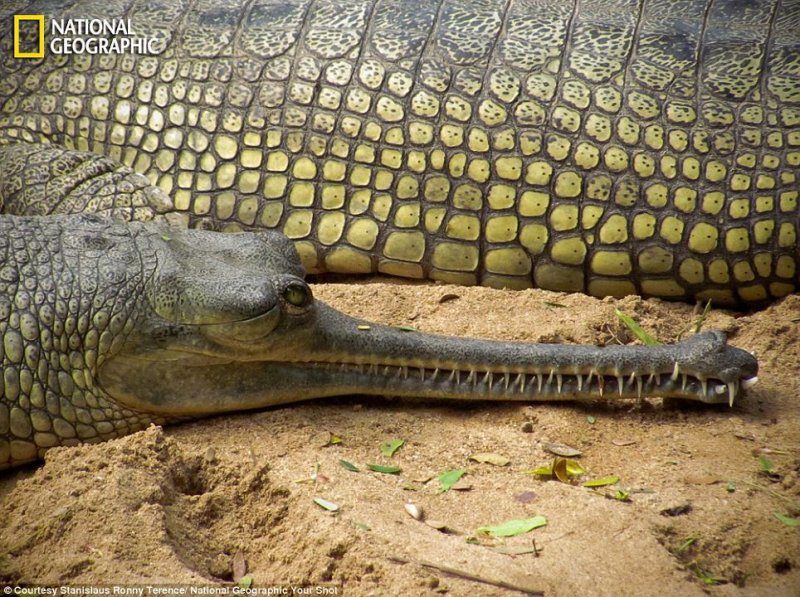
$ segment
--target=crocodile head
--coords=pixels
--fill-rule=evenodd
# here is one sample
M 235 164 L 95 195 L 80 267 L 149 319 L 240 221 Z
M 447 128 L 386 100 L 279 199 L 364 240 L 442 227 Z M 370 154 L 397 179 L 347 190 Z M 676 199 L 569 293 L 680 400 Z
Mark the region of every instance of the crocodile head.
M 188 417 L 278 404 L 310 398 L 347 394 L 383 394 L 469 399 L 544 400 L 655 396 L 672 396 L 712 403 L 732 401 L 755 377 L 758 365 L 750 353 L 728 346 L 722 333 L 704 333 L 677 345 L 653 347 L 604 347 L 548 345 L 449 338 L 368 323 L 347 316 L 314 299 L 293 245 L 279 233 L 221 234 L 196 230 L 183 230 L 147 225 L 158 262 L 146 285 L 145 312 L 121 345 L 99 367 L 98 379 L 106 394 L 128 407 L 166 417 Z

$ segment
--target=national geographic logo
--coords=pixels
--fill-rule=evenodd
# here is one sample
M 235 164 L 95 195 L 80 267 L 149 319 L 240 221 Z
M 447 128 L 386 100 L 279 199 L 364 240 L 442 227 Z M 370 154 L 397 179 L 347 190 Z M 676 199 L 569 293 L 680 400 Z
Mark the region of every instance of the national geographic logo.
M 44 15 L 14 15 L 13 43 L 13 58 L 44 58 L 45 46 L 53 55 L 86 54 L 111 54 L 134 53 L 142 55 L 159 54 L 158 40 L 154 38 L 140 37 L 134 33 L 130 19 L 85 19 L 81 18 L 63 19 L 48 19 L 48 29 L 46 29 Z
M 45 45 L 44 26 L 44 15 L 14 15 L 13 40 L 14 44 L 13 51 L 14 58 L 43 58 Z M 30 39 L 38 40 L 34 44 L 23 43 L 23 37 Z M 35 51 L 30 45 L 35 45 Z M 24 51 L 23 46 L 26 46 Z

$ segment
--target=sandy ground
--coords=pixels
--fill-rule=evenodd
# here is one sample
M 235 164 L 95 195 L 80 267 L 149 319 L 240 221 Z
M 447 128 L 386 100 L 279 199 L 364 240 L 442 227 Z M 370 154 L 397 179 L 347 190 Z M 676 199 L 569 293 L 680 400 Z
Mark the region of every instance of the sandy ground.
M 793 296 L 753 315 L 713 311 L 705 327 L 726 330 L 734 344 L 756 352 L 761 363 L 760 383 L 732 408 L 656 402 L 615 404 L 454 403 L 356 397 L 319 401 L 150 430 L 106 444 L 50 451 L 45 464 L 0 476 L 0 582 L 87 585 L 143 585 L 157 583 L 229 584 L 245 572 L 257 588 L 283 583 L 305 584 L 319 594 L 372 595 L 520 595 L 493 582 L 553 595 L 800 595 L 800 530 L 780 522 L 773 514 L 800 515 L 800 296 Z M 693 307 L 631 297 L 618 301 L 537 291 L 507 292 L 488 289 L 378 282 L 315 285 L 316 296 L 351 314 L 380 322 L 446 334 L 547 342 L 630 343 L 635 339 L 613 316 L 616 304 L 662 340 L 672 341 L 692 323 Z M 548 441 L 579 448 L 587 479 L 617 474 L 631 501 L 619 501 L 580 486 L 539 480 L 526 472 L 553 459 L 542 447 Z M 490 539 L 475 532 L 480 526 L 543 514 L 548 525 L 516 538 Z M 437 476 L 446 470 L 466 468 L 461 488 L 440 493 Z M 474 462 L 468 456 L 483 452 L 501 453 L 511 461 L 506 467 Z M 392 438 L 406 441 L 392 458 L 383 457 L 378 446 Z M 367 463 L 401 466 L 399 476 L 366 471 Z M 422 508 L 428 523 L 413 519 L 403 506 L 411 502 Z M 316 496 L 337 503 L 340 511 L 331 514 L 313 502 Z M 774 464 L 771 477 L 760 470 L 759 451 Z M 345 471 L 339 460 L 355 463 L 361 472 Z M 342 441 L 330 445 L 331 433 Z

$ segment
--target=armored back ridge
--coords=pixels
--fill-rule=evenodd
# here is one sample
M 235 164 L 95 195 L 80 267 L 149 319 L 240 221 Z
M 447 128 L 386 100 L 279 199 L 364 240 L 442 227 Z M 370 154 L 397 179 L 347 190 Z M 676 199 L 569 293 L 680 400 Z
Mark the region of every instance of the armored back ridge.
M 72 2 L 46 16 L 47 22 L 72 18 L 128 19 L 134 35 L 151 41 L 155 54 L 51 55 L 39 60 L 11 58 L 11 15 L 3 15 L 0 138 L 7 144 L 0 172 L 6 204 L 17 213 L 110 211 L 127 219 L 145 219 L 167 211 L 188 225 L 225 230 L 277 229 L 293 240 L 308 272 L 375 272 L 512 288 L 529 286 L 616 296 L 635 293 L 676 299 L 713 299 L 717 304 L 759 303 L 797 289 L 800 138 L 800 6 L 796 2 L 626 1 L 387 1 L 199 2 L 154 4 L 144 1 Z

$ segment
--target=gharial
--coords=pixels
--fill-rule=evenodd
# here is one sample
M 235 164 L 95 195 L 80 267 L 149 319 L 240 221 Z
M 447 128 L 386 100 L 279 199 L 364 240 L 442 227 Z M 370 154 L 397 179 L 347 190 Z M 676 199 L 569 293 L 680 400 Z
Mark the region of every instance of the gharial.
M 0 4 L 0 205 L 8 215 L 0 217 L 0 355 L 4 365 L 0 407 L 0 469 L 38 459 L 50 447 L 111 438 L 160 422 L 335 394 L 369 393 L 462 398 L 523 399 L 673 396 L 710 402 L 730 402 L 755 380 L 758 364 L 749 352 L 728 346 L 720 332 L 703 333 L 672 347 L 568 347 L 441 338 L 358 322 L 312 300 L 302 271 L 388 274 L 512 288 L 533 286 L 605 296 L 633 294 L 738 305 L 764 303 L 798 288 L 798 172 L 800 168 L 800 2 L 697 0 L 480 0 L 340 0 L 147 2 L 143 0 L 74 0 L 36 19 L 38 2 Z M 109 43 L 125 39 L 148 39 L 147 54 L 118 53 Z M 100 34 L 68 24 L 100 22 Z

